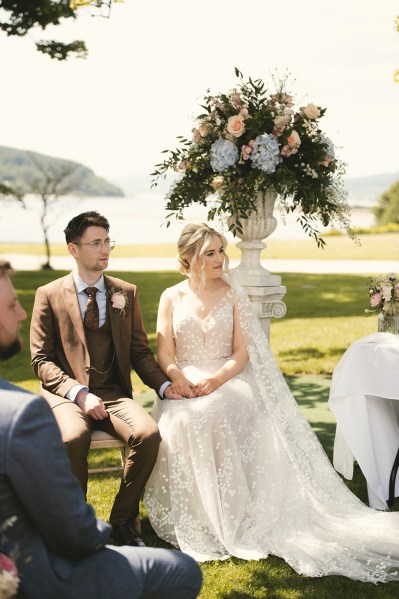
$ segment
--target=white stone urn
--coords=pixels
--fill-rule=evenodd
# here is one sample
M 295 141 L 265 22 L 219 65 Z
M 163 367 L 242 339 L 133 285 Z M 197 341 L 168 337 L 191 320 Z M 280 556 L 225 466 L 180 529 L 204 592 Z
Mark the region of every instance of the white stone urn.
M 277 194 L 273 188 L 258 193 L 255 202 L 255 210 L 251 212 L 247 219 L 240 218 L 242 233 L 237 231 L 235 235 L 242 240 L 237 243 L 242 253 L 240 264 L 231 271 L 246 290 L 255 307 L 268 338 L 270 333 L 270 321 L 271 317 L 280 318 L 286 314 L 286 306 L 282 300 L 287 288 L 281 285 L 281 277 L 270 273 L 261 263 L 260 256 L 261 251 L 267 247 L 263 240 L 273 233 L 277 225 L 277 220 L 273 215 Z M 235 221 L 235 217 L 229 217 L 228 222 L 229 226 Z

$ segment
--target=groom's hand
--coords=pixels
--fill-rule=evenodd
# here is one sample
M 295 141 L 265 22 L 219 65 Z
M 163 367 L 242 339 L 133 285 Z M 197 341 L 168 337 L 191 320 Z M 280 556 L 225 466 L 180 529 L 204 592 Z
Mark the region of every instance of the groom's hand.
M 101 399 L 93 394 L 87 391 L 82 389 L 78 394 L 75 400 L 78 405 L 87 415 L 95 420 L 103 420 L 109 417 L 108 412 L 107 412 Z
M 183 399 L 183 396 L 175 390 L 173 384 L 170 384 L 164 389 L 163 394 L 166 399 L 171 400 L 179 400 Z

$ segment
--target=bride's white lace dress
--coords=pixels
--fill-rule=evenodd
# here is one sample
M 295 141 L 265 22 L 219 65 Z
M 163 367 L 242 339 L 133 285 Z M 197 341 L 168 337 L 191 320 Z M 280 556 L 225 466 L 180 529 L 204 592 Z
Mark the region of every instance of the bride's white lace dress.
M 152 414 L 159 425 L 162 441 L 156 465 L 146 487 L 144 502 L 153 528 L 159 536 L 200 561 L 225 559 L 231 556 L 247 559 L 265 558 L 270 554 L 282 557 L 299 573 L 309 576 L 340 574 L 356 579 L 375 582 L 399 579 L 399 514 L 378 512 L 363 505 L 346 487 L 334 470 L 317 439 L 293 398 L 270 352 L 267 341 L 244 293 L 231 288 L 203 320 L 187 311 L 178 294 L 170 290 L 173 307 L 173 327 L 178 365 L 193 383 L 216 371 L 232 353 L 233 331 L 233 307 L 237 306 L 251 361 L 244 370 L 208 396 L 178 401 L 156 400 Z

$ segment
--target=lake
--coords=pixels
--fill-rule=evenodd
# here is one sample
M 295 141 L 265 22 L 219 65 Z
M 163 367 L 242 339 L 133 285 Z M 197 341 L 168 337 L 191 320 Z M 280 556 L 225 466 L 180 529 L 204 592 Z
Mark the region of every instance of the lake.
M 49 238 L 51 243 L 63 243 L 65 239 L 63 230 L 70 219 L 82 212 L 96 210 L 108 218 L 111 227 L 110 236 L 120 244 L 153 244 L 176 243 L 182 229 L 187 222 L 206 222 L 206 208 L 202 206 L 191 207 L 186 210 L 184 222 L 171 220 L 171 224 L 167 229 L 165 221 L 164 194 L 149 192 L 121 198 L 113 197 L 100 198 L 96 197 L 68 197 L 56 202 L 49 213 Z M 4 243 L 11 242 L 43 242 L 43 236 L 40 223 L 42 203 L 36 198 L 31 196 L 26 198 L 26 209 L 22 209 L 14 202 L 3 202 L 0 217 L 0 241 Z M 304 238 L 305 234 L 296 220 L 297 216 L 291 214 L 287 216 L 285 225 L 277 208 L 274 213 L 279 222 L 276 230 L 270 238 L 277 239 L 291 239 Z M 354 208 L 352 212 L 352 225 L 358 227 L 367 227 L 374 224 L 374 217 L 369 208 Z M 214 223 L 215 228 L 222 230 L 222 224 Z

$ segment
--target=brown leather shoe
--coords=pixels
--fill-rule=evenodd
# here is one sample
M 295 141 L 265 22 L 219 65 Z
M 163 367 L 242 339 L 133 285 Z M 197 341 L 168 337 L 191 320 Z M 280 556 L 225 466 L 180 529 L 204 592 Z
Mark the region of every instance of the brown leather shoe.
M 140 547 L 145 547 L 145 543 L 143 541 L 136 531 L 134 525 L 134 520 L 129 520 L 124 523 L 112 525 L 113 532 L 114 544 L 120 546 L 124 545 Z

